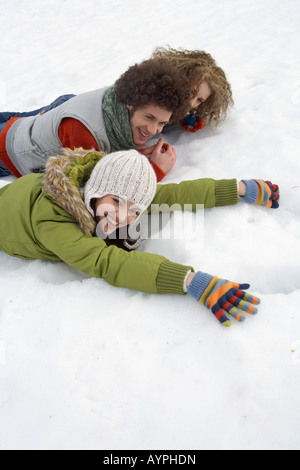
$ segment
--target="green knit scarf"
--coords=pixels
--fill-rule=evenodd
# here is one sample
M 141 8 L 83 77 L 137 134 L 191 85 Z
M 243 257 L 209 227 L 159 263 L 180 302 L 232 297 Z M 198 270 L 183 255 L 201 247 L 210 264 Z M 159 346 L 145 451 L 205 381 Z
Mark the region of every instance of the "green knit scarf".
M 104 153 L 93 151 L 83 155 L 71 159 L 70 163 L 68 167 L 65 171 L 65 175 L 70 179 L 77 188 L 80 193 L 80 186 L 88 180 L 94 168 L 101 158 L 102 159 L 104 157 Z
M 104 96 L 102 106 L 103 112 L 107 135 L 111 145 L 111 152 L 122 150 L 129 150 L 137 147 L 133 140 L 129 117 L 129 113 L 126 105 L 118 101 L 117 101 L 115 92 L 116 88 L 116 82 L 112 87 L 108 89 Z

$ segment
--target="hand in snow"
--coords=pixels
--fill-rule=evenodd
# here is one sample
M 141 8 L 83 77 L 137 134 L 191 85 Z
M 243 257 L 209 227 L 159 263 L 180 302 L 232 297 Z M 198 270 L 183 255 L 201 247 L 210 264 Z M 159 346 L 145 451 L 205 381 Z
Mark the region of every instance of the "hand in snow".
M 226 314 L 227 313 L 234 317 L 238 321 L 242 323 L 246 318 L 243 311 L 253 315 L 257 313 L 256 305 L 260 304 L 260 299 L 244 291 L 251 286 L 248 284 L 239 284 L 198 271 L 197 273 L 191 273 L 187 283 L 188 293 L 193 296 L 196 300 L 210 310 L 224 327 L 228 327 L 232 325 Z
M 239 185 L 239 195 L 243 197 L 246 202 L 253 204 L 275 209 L 279 207 L 279 187 L 275 184 L 273 184 L 269 181 L 257 180 L 251 179 L 253 180 L 243 180 Z

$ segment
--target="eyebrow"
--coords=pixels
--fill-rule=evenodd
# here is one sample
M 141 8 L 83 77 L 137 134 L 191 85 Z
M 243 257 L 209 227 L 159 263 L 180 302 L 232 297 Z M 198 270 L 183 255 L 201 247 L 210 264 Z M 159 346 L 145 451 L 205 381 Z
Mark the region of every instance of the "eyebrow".
M 170 121 L 159 121 L 159 119 L 155 116 L 150 113 L 146 113 L 144 114 L 151 118 L 157 120 L 157 121 L 163 123 L 161 124 L 166 124 Z

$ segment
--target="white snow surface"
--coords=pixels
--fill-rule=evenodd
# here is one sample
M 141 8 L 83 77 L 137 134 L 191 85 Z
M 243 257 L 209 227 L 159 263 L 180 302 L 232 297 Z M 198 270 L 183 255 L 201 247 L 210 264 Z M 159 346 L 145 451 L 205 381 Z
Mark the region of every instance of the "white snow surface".
M 210 52 L 225 71 L 232 86 L 235 105 L 225 122 L 216 129 L 208 126 L 198 133 L 177 132 L 168 138 L 177 150 L 177 163 L 164 182 L 174 182 L 201 177 L 246 179 L 253 178 L 269 179 L 281 187 L 281 204 L 279 210 L 268 210 L 241 202 L 235 206 L 206 210 L 204 220 L 204 240 L 147 240 L 141 249 L 162 254 L 174 261 L 238 282 L 250 282 L 251 292 L 261 298 L 259 313 L 242 324 L 233 321 L 230 329 L 222 328 L 212 314 L 188 296 L 157 296 L 111 287 L 102 280 L 91 278 L 61 263 L 15 259 L 0 251 L 0 449 L 235 449 L 300 449 L 300 245 L 299 120 L 300 92 L 300 0 L 174 0 L 143 2 L 135 0 L 64 0 L 12 0 L 2 5 L 0 18 L 1 42 L 0 110 L 24 111 L 43 106 L 64 93 L 80 93 L 111 84 L 131 65 L 148 58 L 156 47 L 168 44 L 175 48 L 200 49 Z M 0 185 L 8 184 L 14 178 L 1 178 Z

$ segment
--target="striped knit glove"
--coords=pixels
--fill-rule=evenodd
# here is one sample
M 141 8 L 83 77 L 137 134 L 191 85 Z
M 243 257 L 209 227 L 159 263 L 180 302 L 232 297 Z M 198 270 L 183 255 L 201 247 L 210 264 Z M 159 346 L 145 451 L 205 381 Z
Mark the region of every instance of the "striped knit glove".
M 240 311 L 244 311 L 250 314 L 256 314 L 258 309 L 253 306 L 260 304 L 260 299 L 243 291 L 243 289 L 247 289 L 251 286 L 248 284 L 240 284 L 232 282 L 198 271 L 190 283 L 188 289 L 188 293 L 194 297 L 200 303 L 210 309 L 215 316 L 223 326 L 228 327 L 232 325 L 225 313 L 226 312 L 233 316 L 237 321 L 241 322 L 246 319 L 245 315 Z
M 247 190 L 246 194 L 244 197 L 245 201 L 253 204 L 275 209 L 279 207 L 279 187 L 269 181 L 257 180 L 241 180 L 245 183 Z

